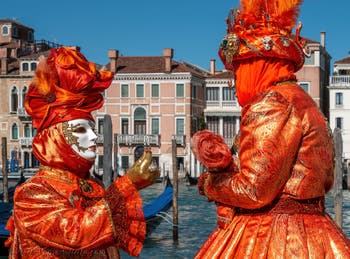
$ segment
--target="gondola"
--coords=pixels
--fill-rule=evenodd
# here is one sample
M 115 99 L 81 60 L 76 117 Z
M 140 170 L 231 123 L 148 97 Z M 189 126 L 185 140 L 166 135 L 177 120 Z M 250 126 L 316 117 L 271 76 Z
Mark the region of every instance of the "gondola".
M 144 206 L 143 209 L 144 215 L 146 222 L 146 231 L 148 237 L 161 222 L 163 219 L 168 220 L 169 216 L 166 213 L 172 205 L 173 197 L 173 187 L 169 178 L 167 177 L 165 181 L 165 187 L 162 193 L 155 199 L 150 203 Z
M 190 176 L 189 173 L 186 173 L 184 181 L 186 184 L 187 185 L 196 185 L 198 181 L 198 179 Z

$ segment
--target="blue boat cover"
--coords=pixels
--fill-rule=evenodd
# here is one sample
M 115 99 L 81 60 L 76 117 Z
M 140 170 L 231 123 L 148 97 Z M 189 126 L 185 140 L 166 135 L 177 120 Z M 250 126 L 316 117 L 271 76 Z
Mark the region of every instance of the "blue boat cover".
M 160 195 L 154 200 L 150 203 L 144 206 L 143 209 L 145 220 L 149 219 L 156 216 L 159 212 L 167 210 L 171 204 L 173 199 L 173 187 L 171 186 L 167 186 L 164 190 L 161 195 Z

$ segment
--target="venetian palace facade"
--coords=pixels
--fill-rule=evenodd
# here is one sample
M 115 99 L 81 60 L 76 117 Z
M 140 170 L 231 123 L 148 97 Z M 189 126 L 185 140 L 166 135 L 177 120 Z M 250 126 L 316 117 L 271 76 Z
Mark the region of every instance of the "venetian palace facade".
M 240 107 L 235 96 L 235 89 L 227 83 L 232 80 L 232 74 L 227 71 L 216 71 L 215 60 L 208 61 L 209 69 L 204 69 L 193 64 L 174 60 L 174 49 L 164 48 L 159 56 L 121 56 L 117 50 L 108 50 L 109 63 L 99 67 L 113 71 L 115 75 L 111 86 L 104 92 L 105 102 L 103 107 L 94 113 L 97 131 L 100 135 L 98 142 L 98 155 L 95 166 L 97 173 L 103 166 L 103 121 L 106 114 L 111 115 L 115 147 L 113 153 L 113 165 L 120 175 L 137 160 L 145 146 L 151 147 L 154 158 L 161 169 L 162 175 L 168 172 L 172 178 L 172 139 L 176 140 L 177 166 L 180 170 L 180 177 L 187 172 L 192 176 L 199 176 L 203 169 L 191 153 L 190 146 L 191 137 L 196 131 L 207 128 L 223 136 L 228 145 L 232 145 L 232 137 L 239 133 Z M 34 74 L 41 55 L 47 56 L 50 48 L 60 46 L 47 41 L 35 41 L 33 29 L 12 20 L 0 19 L 0 57 L 1 61 L 0 76 L 0 135 L 7 138 L 8 164 L 11 172 L 22 168 L 28 171 L 37 171 L 38 163 L 32 154 L 31 141 L 36 132 L 31 123 L 31 118 L 26 114 L 23 104 L 26 92 Z M 321 43 L 308 40 L 310 55 L 305 66 L 298 74 L 302 86 L 314 99 L 321 109 L 327 112 L 326 87 L 328 83 L 330 57 L 324 47 L 324 33 L 321 33 Z

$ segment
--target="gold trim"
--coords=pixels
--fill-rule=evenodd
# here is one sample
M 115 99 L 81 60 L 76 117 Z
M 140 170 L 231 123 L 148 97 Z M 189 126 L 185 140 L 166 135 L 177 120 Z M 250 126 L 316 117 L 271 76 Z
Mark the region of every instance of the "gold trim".
M 108 212 L 108 214 L 110 221 L 110 225 L 112 229 L 114 240 L 117 236 L 117 235 L 113 219 L 111 210 L 107 201 L 103 198 L 101 199 L 105 206 Z

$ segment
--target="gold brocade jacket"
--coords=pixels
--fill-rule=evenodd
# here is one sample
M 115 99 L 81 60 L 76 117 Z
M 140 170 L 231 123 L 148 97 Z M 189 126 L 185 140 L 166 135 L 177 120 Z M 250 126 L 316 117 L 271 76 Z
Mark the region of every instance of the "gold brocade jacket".
M 16 189 L 15 197 L 14 214 L 8 222 L 8 227 L 12 233 L 10 240 L 11 244 L 11 251 L 10 258 L 119 258 L 118 247 L 123 249 L 134 256 L 140 253 L 145 234 L 145 224 L 143 216 L 141 197 L 127 176 L 119 178 L 106 190 L 96 182 L 90 179 L 83 179 L 70 172 L 41 165 L 41 170 L 34 176 Z

